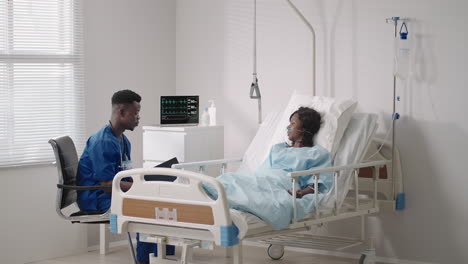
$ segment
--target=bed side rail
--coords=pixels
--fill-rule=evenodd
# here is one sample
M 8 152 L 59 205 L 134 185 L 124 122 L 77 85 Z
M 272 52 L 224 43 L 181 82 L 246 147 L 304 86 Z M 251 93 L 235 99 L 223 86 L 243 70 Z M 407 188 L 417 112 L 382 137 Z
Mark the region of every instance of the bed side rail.
M 238 163 L 242 162 L 242 158 L 232 158 L 230 159 L 224 159 L 210 160 L 204 161 L 190 162 L 177 164 L 173 164 L 171 168 L 176 169 L 185 169 L 189 168 L 198 167 L 200 173 L 204 173 L 205 170 L 207 166 L 210 166 L 221 165 L 221 169 L 220 173 L 222 174 L 224 173 L 226 168 L 229 163 Z
M 295 178 L 301 176 L 313 174 L 313 175 L 323 173 L 334 172 L 343 170 L 356 169 L 364 168 L 369 167 L 381 167 L 387 164 L 389 164 L 392 162 L 389 160 L 381 160 L 379 161 L 375 161 L 359 163 L 347 165 L 330 167 L 322 168 L 315 168 L 308 170 L 301 171 L 297 171 L 289 173 L 289 176 Z
M 382 160 L 380 161 L 376 161 L 353 164 L 323 168 L 315 168 L 308 170 L 287 173 L 292 179 L 292 194 L 293 204 L 293 222 L 296 223 L 297 221 L 296 189 L 296 184 L 298 180 L 298 177 L 308 175 L 313 175 L 314 179 L 314 189 L 318 191 L 318 181 L 320 177 L 320 174 L 327 173 L 333 173 L 334 179 L 333 195 L 335 199 L 333 210 L 335 215 L 338 215 L 340 206 L 338 196 L 338 190 L 340 186 L 338 186 L 339 171 L 352 171 L 354 178 L 355 189 L 356 193 L 355 204 L 355 210 L 359 211 L 359 187 L 358 174 L 360 168 L 372 168 L 373 172 L 373 209 L 378 208 L 377 197 L 377 182 L 379 178 L 379 169 L 385 165 L 392 162 L 389 160 Z M 318 192 L 314 192 L 315 214 L 316 219 L 320 218 L 320 212 Z
M 215 243 L 223 245 L 223 236 L 230 235 L 232 224 L 227 203 L 226 195 L 223 187 L 219 181 L 212 177 L 189 171 L 164 168 L 142 168 L 118 172 L 112 183 L 111 227 L 112 233 L 121 233 L 126 231 L 126 225 L 131 222 L 142 223 L 164 226 L 183 227 L 208 230 L 212 233 Z M 176 182 L 146 181 L 144 175 L 166 175 L 186 178 L 190 180 L 190 184 L 181 184 Z M 218 200 L 212 200 L 204 191 L 201 184 L 209 184 L 215 188 L 218 193 Z M 121 180 L 130 177 L 133 182 L 132 187 L 126 192 L 122 191 L 120 187 Z M 202 218 L 200 222 L 196 220 Z

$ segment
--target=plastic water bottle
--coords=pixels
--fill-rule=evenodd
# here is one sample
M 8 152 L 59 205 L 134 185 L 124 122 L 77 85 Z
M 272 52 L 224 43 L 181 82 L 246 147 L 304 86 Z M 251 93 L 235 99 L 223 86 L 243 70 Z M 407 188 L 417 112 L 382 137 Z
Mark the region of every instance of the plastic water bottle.
M 212 126 L 216 126 L 216 108 L 214 102 L 214 100 L 209 100 L 210 105 L 208 109 L 209 117 L 209 125 Z
M 208 111 L 208 107 L 205 107 L 203 111 L 201 116 L 201 120 L 200 125 L 203 126 L 208 126 L 210 123 L 210 116 Z

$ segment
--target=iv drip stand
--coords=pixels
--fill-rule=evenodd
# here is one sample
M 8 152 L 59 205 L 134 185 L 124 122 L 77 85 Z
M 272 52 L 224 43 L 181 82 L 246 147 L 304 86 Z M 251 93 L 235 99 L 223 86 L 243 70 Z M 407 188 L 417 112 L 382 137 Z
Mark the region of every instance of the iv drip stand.
M 396 111 L 396 102 L 397 98 L 396 91 L 396 74 L 394 71 L 393 76 L 393 102 L 392 123 L 392 176 L 391 174 L 393 182 L 392 190 L 392 194 L 394 199 L 397 199 L 397 195 L 395 189 L 394 173 L 395 167 L 394 161 L 395 155 L 395 128 L 396 120 L 399 119 L 399 115 Z M 399 17 L 391 17 L 393 18 L 388 18 L 386 19 L 386 23 L 393 23 L 394 27 L 394 38 L 397 39 L 398 23 L 400 20 L 404 22 L 407 20 Z

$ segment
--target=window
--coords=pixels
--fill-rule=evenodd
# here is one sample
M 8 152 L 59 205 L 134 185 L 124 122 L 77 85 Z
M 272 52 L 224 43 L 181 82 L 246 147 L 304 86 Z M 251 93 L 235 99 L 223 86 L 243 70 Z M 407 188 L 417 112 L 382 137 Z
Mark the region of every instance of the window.
M 73 138 L 79 154 L 83 147 L 85 138 L 84 123 L 84 89 L 81 8 L 79 0 L 0 0 L 0 167 L 42 163 L 53 161 L 53 152 L 48 142 L 50 138 L 67 134 Z

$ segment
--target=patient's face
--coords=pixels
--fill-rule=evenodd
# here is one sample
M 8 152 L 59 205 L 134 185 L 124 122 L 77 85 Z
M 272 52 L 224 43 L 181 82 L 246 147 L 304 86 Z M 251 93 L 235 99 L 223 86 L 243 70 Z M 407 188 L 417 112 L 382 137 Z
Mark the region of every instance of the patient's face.
M 303 131 L 302 122 L 299 120 L 298 115 L 297 113 L 293 115 L 290 120 L 290 124 L 287 126 L 288 130 L 287 132 L 289 140 L 293 141 L 291 142 L 296 142 L 301 140 L 302 138 L 302 129 Z

